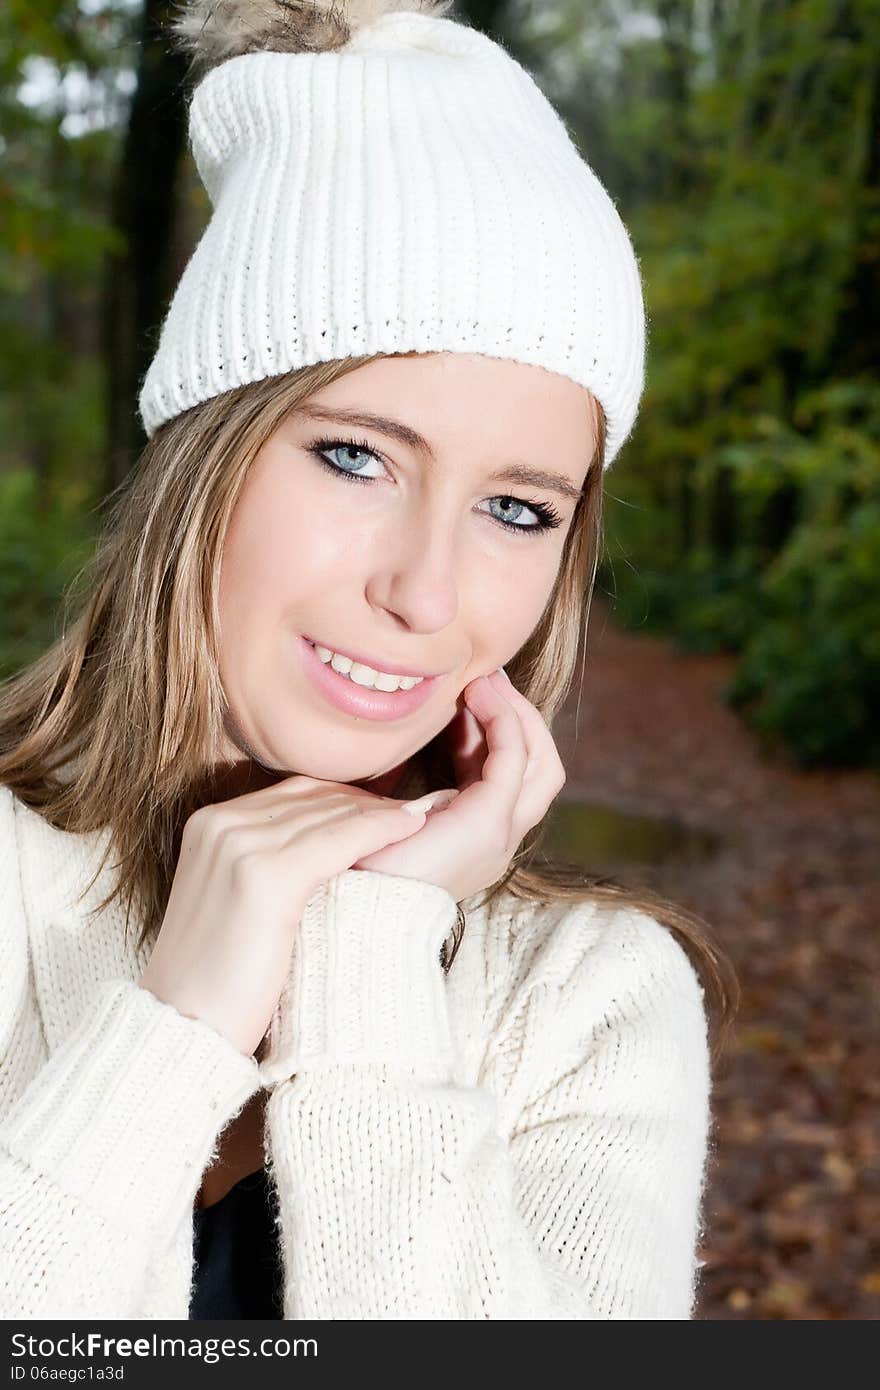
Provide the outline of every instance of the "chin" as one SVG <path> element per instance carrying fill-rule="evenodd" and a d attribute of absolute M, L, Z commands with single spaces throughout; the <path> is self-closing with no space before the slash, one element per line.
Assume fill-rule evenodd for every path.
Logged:
<path fill-rule="evenodd" d="M 336 756 L 318 757 L 313 755 L 296 761 L 296 767 L 285 771 L 282 758 L 270 759 L 270 765 L 274 768 L 277 760 L 277 776 L 283 778 L 298 775 L 323 781 L 344 784 L 356 784 L 367 783 L 372 779 L 387 777 L 387 772 L 376 772 L 375 766 L 353 758 L 347 759 Z"/>

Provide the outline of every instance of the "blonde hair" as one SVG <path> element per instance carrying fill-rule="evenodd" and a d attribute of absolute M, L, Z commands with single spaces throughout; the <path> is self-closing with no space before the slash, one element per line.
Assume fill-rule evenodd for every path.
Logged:
<path fill-rule="evenodd" d="M 0 780 L 51 824 L 70 833 L 110 830 L 104 853 L 85 895 L 113 849 L 118 872 L 114 888 L 97 910 L 121 896 L 126 901 L 126 929 L 133 910 L 142 922 L 138 945 L 154 940 L 162 924 L 186 819 L 210 797 L 208 758 L 221 738 L 225 706 L 218 661 L 218 584 L 224 537 L 242 485 L 257 452 L 286 416 L 316 391 L 381 355 L 313 365 L 235 389 L 201 403 L 166 422 L 148 442 L 131 474 L 109 500 L 98 547 L 63 596 L 63 634 L 41 657 L 0 684 Z M 547 818 L 526 835 L 503 878 L 486 890 L 485 906 L 503 892 L 538 903 L 587 900 L 643 910 L 674 932 L 697 970 L 705 992 L 714 1062 L 721 1056 L 740 994 L 734 969 L 703 919 L 646 888 L 630 889 L 617 880 L 547 859 L 541 849 Z M 605 419 L 597 401 L 598 442 L 566 541 L 555 586 L 538 626 L 506 669 L 517 688 L 540 710 L 550 726 L 573 682 L 581 637 L 585 633 L 601 544 Z M 439 738 L 416 754 L 431 789 L 456 783 Z M 77 767 L 73 778 L 62 774 L 72 761 Z"/>

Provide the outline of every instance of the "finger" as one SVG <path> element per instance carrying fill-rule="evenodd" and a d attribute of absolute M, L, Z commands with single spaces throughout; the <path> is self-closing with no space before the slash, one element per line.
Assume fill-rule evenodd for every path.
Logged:
<path fill-rule="evenodd" d="M 328 835 L 326 823 L 313 827 L 308 834 L 308 858 L 313 880 L 319 882 L 349 868 L 358 860 L 366 857 L 417 832 L 425 825 L 425 812 L 408 812 L 398 802 L 391 806 L 380 802 L 374 809 L 356 810 L 348 815 L 334 816 L 332 833 Z M 304 837 L 294 834 L 289 843 L 302 848 Z"/>
<path fill-rule="evenodd" d="M 403 809 L 411 813 L 418 811 L 424 811 L 427 816 L 445 809 L 461 794 L 459 789 L 448 788 L 427 793 L 423 796 L 412 801 L 404 803 Z"/>
<path fill-rule="evenodd" d="M 230 809 L 230 814 L 247 809 L 258 823 L 276 821 L 286 817 L 295 819 L 307 815 L 320 817 L 334 811 L 348 812 L 376 807 L 400 805 L 399 800 L 383 796 L 353 784 L 300 777 L 282 782 L 253 794 L 222 804 Z"/>
<path fill-rule="evenodd" d="M 516 710 L 521 720 L 529 761 L 523 780 L 523 794 L 520 801 L 519 813 L 522 818 L 523 833 L 542 819 L 552 801 L 566 783 L 566 772 L 551 732 L 541 712 L 506 679 L 498 671 L 489 678 Z"/>
<path fill-rule="evenodd" d="M 544 781 L 557 782 L 565 776 L 565 770 L 550 729 L 540 711 L 505 677 L 495 670 L 490 677 L 493 686 L 509 701 L 520 716 L 532 770 L 540 772 Z"/>
<path fill-rule="evenodd" d="M 364 807 L 334 798 L 323 802 L 297 805 L 277 804 L 258 817 L 254 816 L 242 821 L 229 823 L 215 830 L 213 837 L 216 846 L 228 844 L 234 853 L 273 852 L 308 838 L 323 839 L 332 845 L 338 844 L 341 831 L 346 834 L 359 833 L 359 827 L 352 827 L 353 822 L 368 820 L 367 834 L 377 833 L 388 824 L 388 814 L 400 811 L 403 803 L 376 799 L 373 807 Z M 401 823 L 404 830 L 410 830 L 410 820 Z"/>
<path fill-rule="evenodd" d="M 484 728 L 488 753 L 482 769 L 481 780 L 462 793 L 462 799 L 486 787 L 499 800 L 506 814 L 512 819 L 522 790 L 522 781 L 528 762 L 528 758 L 521 719 L 513 706 L 499 693 L 488 679 L 482 678 L 466 687 L 465 698 Z"/>

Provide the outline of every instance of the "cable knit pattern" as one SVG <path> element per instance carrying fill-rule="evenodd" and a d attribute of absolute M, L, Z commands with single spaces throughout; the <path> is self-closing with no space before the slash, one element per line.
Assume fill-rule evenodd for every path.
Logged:
<path fill-rule="evenodd" d="M 359 27 L 349 43 L 334 52 L 250 52 L 229 58 L 200 79 L 189 104 L 188 131 L 194 161 L 214 211 L 176 287 L 137 401 L 148 438 L 169 418 L 227 390 L 314 363 L 375 353 L 450 351 L 481 354 L 543 367 L 591 389 L 608 419 L 604 467 L 609 467 L 634 426 L 644 385 L 647 327 L 640 271 L 632 241 L 614 202 L 529 71 L 479 29 L 449 18 L 398 10 Z"/>
<path fill-rule="evenodd" d="M 352 869 L 323 884 L 306 908 L 262 1062 L 244 1056 L 203 1021 L 185 1017 L 136 984 L 145 960 L 127 945 L 115 907 L 87 922 L 86 911 L 108 890 L 108 866 L 79 905 L 74 890 L 88 881 L 101 835 L 65 835 L 0 786 L 0 1316 L 7 1318 L 187 1318 L 192 1280 L 192 1205 L 223 1128 L 258 1087 L 267 1087 L 266 1161 L 277 1192 L 287 1319 L 687 1319 L 692 1316 L 710 1112 L 709 1062 L 702 988 L 683 950 L 665 928 L 640 911 L 582 903 L 522 904 L 507 894 L 489 910 L 465 902 L 469 923 L 450 974 L 444 977 L 438 951 L 456 915 L 453 899 L 434 884 Z"/>

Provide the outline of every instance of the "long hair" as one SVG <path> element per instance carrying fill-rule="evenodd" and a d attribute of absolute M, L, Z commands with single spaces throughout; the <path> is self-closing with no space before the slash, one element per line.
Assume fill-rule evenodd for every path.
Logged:
<path fill-rule="evenodd" d="M 207 400 L 167 421 L 147 443 L 129 477 L 108 500 L 97 546 L 63 595 L 61 635 L 42 656 L 0 684 L 0 781 L 55 828 L 74 833 L 107 831 L 103 854 L 84 896 L 114 852 L 115 886 L 95 911 L 121 896 L 126 905 L 126 931 L 133 913 L 141 923 L 138 948 L 158 936 L 173 881 L 184 824 L 193 811 L 210 800 L 210 758 L 222 735 L 225 706 L 218 661 L 220 560 L 229 522 L 250 464 L 282 420 L 311 394 L 383 354 L 317 364 L 252 383 Z M 585 900 L 644 910 L 676 935 L 701 978 L 709 1021 L 713 1063 L 719 1060 L 738 1006 L 739 988 L 734 968 L 702 918 L 645 887 L 634 888 L 547 857 L 542 848 L 548 817 L 526 835 L 503 877 L 484 892 L 480 905 L 488 905 L 503 892 L 538 903 Z M 585 636 L 602 539 L 604 415 L 596 400 L 598 442 L 566 541 L 555 585 L 538 625 L 506 669 L 514 684 L 542 714 L 550 727 L 574 682 L 581 638 Z M 438 736 L 415 755 L 428 789 L 456 785 L 449 755 Z M 449 969 L 460 939 L 460 930 L 445 964 Z"/>

